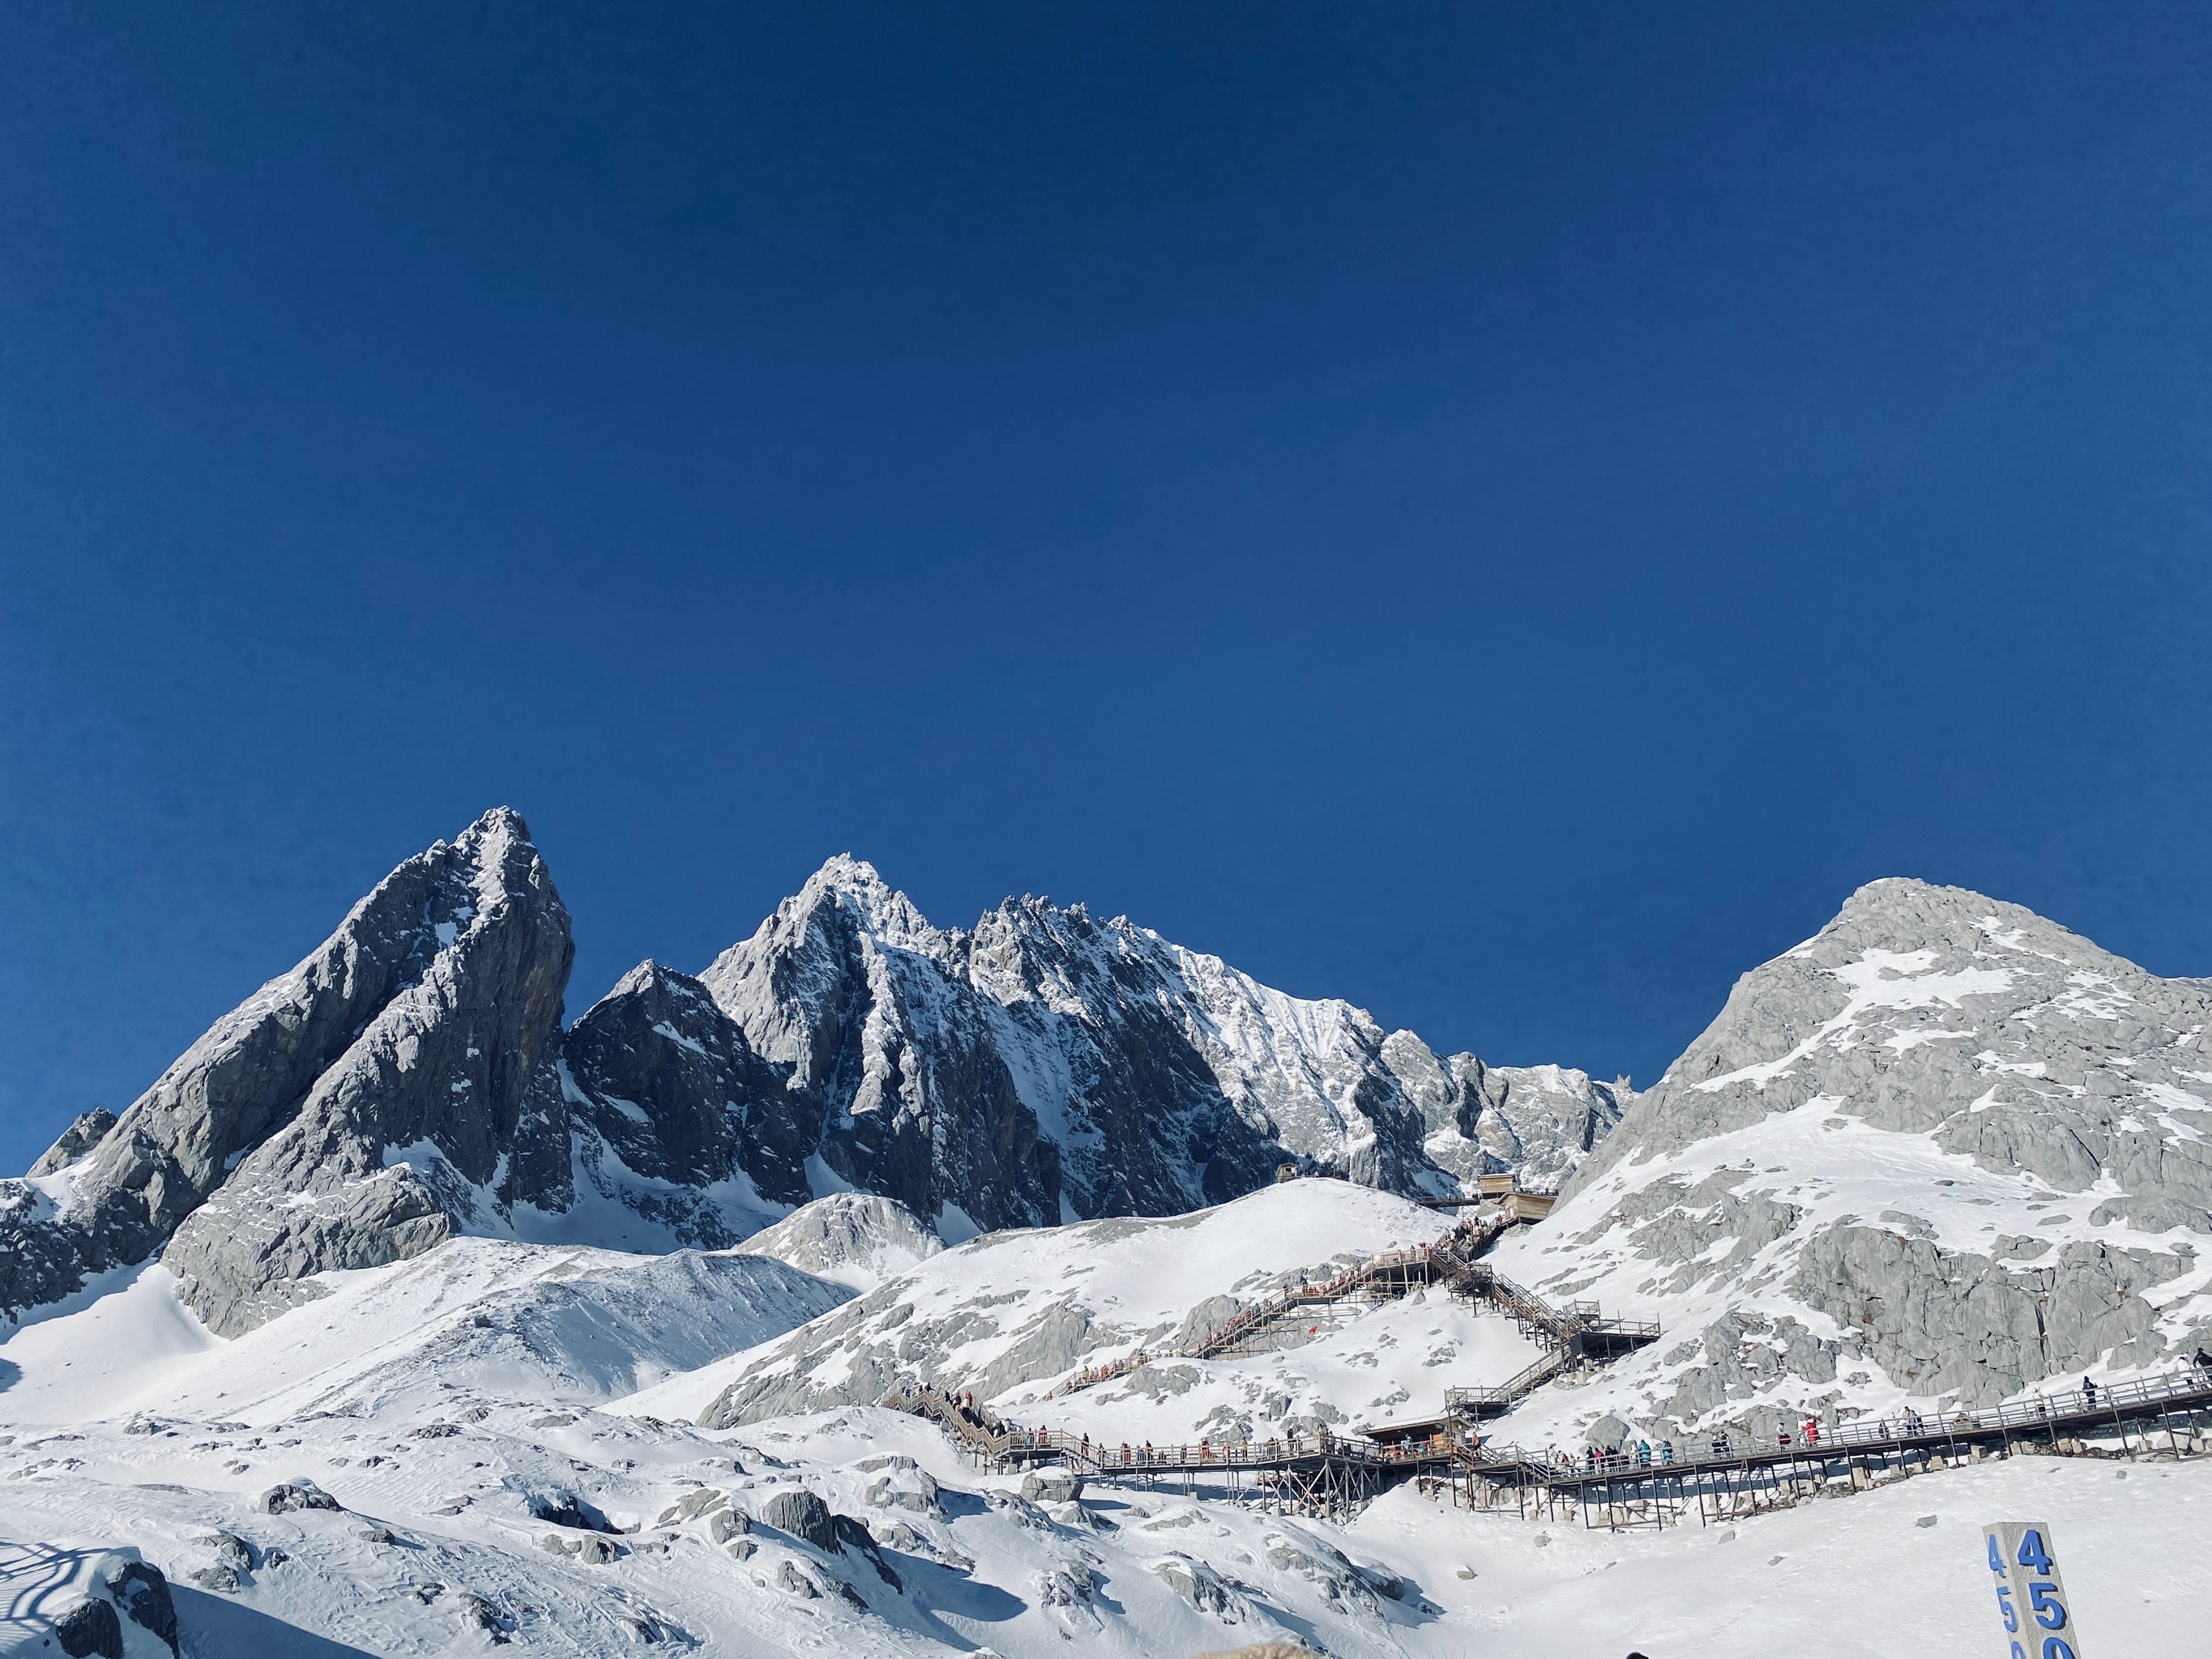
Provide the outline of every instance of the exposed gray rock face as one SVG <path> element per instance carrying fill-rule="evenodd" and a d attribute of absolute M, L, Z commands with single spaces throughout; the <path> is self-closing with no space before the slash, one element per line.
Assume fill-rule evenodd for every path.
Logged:
<path fill-rule="evenodd" d="M 234 1334 L 291 1302 L 300 1277 L 333 1267 L 374 1266 L 432 1247 L 481 1205 L 509 1203 L 519 1194 L 510 1152 L 535 1073 L 552 1055 L 571 951 L 567 915 L 520 817 L 501 808 L 393 871 L 313 955 L 216 1023 L 93 1146 L 35 1184 L 0 1182 L 0 1307 L 9 1315 L 74 1291 L 86 1272 L 141 1261 L 166 1244 L 192 1306 L 218 1330 Z"/>
<path fill-rule="evenodd" d="M 836 1518 L 821 1497 L 807 1490 L 797 1489 L 780 1491 L 767 1499 L 759 1510 L 762 1522 L 823 1551 L 835 1551 L 839 1544 Z"/>
<path fill-rule="evenodd" d="M 865 862 L 833 859 L 749 939 L 719 957 L 702 979 L 760 1054 L 791 1068 L 791 1090 L 820 1103 L 820 1157 L 844 1182 L 896 1198 L 949 1234 L 1110 1214 L 1172 1214 L 1254 1190 L 1286 1162 L 1401 1193 L 1449 1192 L 1459 1185 L 1424 1145 L 1443 1130 L 1473 1149 L 1451 1154 L 1467 1170 L 1516 1167 L 1532 1156 L 1562 1170 L 1613 1121 L 1613 1097 L 1589 1088 L 1570 1107 L 1525 1088 L 1532 1109 L 1521 1110 L 1509 1073 L 1488 1073 L 1471 1055 L 1442 1062 L 1409 1033 L 1390 1034 L 1347 1003 L 1294 1000 L 1131 923 L 1032 898 L 1007 901 L 969 932 L 938 930 Z"/>
<path fill-rule="evenodd" d="M 519 815 L 489 813 L 450 848 L 442 843 L 396 872 L 377 891 L 401 884 L 419 898 L 417 950 L 431 952 L 420 974 L 375 1011 L 307 1090 L 287 1120 L 249 1153 L 218 1193 L 179 1226 L 163 1256 L 186 1300 L 214 1329 L 229 1335 L 250 1328 L 301 1299 L 307 1276 L 331 1269 L 369 1267 L 420 1254 L 516 1196 L 504 1166 L 535 1074 L 557 1051 L 563 990 L 573 953 L 567 914 Z"/>
<path fill-rule="evenodd" d="M 805 1165 L 820 1135 L 820 1110 L 804 1092 L 787 1089 L 785 1072 L 756 1054 L 741 1029 L 721 1011 L 698 981 L 648 961 L 633 970 L 574 1025 L 561 1047 L 580 1164 L 602 1191 L 665 1226 L 676 1243 L 708 1249 L 726 1248 L 756 1230 L 762 1217 L 760 1205 L 720 1205 L 708 1190 L 738 1181 L 775 1210 L 805 1203 L 813 1196 Z"/>
<path fill-rule="evenodd" d="M 1515 1173 L 1525 1188 L 1555 1188 L 1618 1123 L 1635 1094 L 1626 1077 L 1607 1085 L 1578 1070 L 1555 1066 L 1528 1067 L 1489 1066 L 1471 1053 L 1439 1059 L 1410 1032 L 1400 1030 L 1386 1039 L 1381 1055 L 1422 1112 L 1426 1132 L 1423 1149 L 1433 1163 L 1465 1183 L 1487 1174 Z"/>
<path fill-rule="evenodd" d="M 2159 979 L 2031 912 L 1962 890 L 1893 879 L 1863 888 L 1820 934 L 1740 980 L 1720 1016 L 1571 1177 L 1548 1225 L 1498 1249 L 1499 1268 L 1556 1295 L 1595 1295 L 1610 1308 L 1656 1310 L 1669 1326 L 1666 1342 L 1619 1366 L 1603 1386 L 1622 1413 L 1660 1432 L 1723 1420 L 1765 1429 L 1806 1408 L 1885 1412 L 1903 1395 L 1986 1405 L 2049 1378 L 2159 1365 L 2212 1335 L 2212 1297 L 2190 1288 L 2212 1231 L 2212 981 Z"/>

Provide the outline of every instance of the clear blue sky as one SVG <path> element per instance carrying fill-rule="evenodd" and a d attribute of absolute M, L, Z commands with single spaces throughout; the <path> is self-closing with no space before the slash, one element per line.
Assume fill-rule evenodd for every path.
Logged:
<path fill-rule="evenodd" d="M 20 1169 L 75 1110 L 124 1104 L 216 1015 L 301 956 L 392 864 L 502 800 L 526 812 L 577 921 L 573 1014 L 645 954 L 696 970 L 835 851 L 860 853 L 947 924 L 1025 890 L 1125 913 L 1297 994 L 1345 995 L 1444 1046 L 1652 1079 L 1716 1011 L 1735 975 L 1815 929 L 1860 881 L 1907 872 L 2018 899 L 2166 974 L 2212 971 L 2212 9 L 2201 6 L 1012 5 L 90 7 L 27 0 L 0 13 L 0 1168 Z"/>

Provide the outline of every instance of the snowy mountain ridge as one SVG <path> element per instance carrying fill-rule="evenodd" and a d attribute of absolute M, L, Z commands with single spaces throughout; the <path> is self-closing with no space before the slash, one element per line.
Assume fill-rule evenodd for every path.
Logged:
<path fill-rule="evenodd" d="M 1364 1012 L 1340 1000 L 1303 1001 L 1130 922 L 1035 898 L 1009 899 L 969 931 L 936 929 L 865 861 L 831 860 L 749 940 L 720 957 L 702 981 L 761 1054 L 793 1067 L 793 1085 L 823 1097 L 825 1158 L 843 1179 L 898 1198 L 924 1215 L 953 1206 L 952 1231 L 1123 1213 L 1174 1213 L 1256 1188 L 1285 1160 L 1402 1194 L 1455 1192 L 1462 1176 L 1511 1168 L 1556 1180 L 1615 1122 L 1629 1091 L 1565 1068 L 1489 1069 L 1470 1054 L 1440 1059 L 1409 1032 L 1386 1032 Z M 1004 1146 L 1012 1154 L 970 1169 L 947 1139 Z"/>
<path fill-rule="evenodd" d="M 644 962 L 563 1030 L 562 1000 L 573 957 L 568 916 L 520 817 L 504 807 L 398 867 L 311 957 L 222 1018 L 122 1115 L 81 1117 L 24 1179 L 0 1182 L 0 1317 L 55 1304 L 94 1276 L 160 1256 L 197 1316 L 234 1336 L 321 1292 L 323 1275 L 407 1260 L 463 1235 L 634 1250 L 726 1249 L 817 1197 L 854 1188 L 897 1200 L 946 1238 L 1110 1213 L 1176 1214 L 1263 1186 L 1285 1161 L 1403 1193 L 1449 1193 L 1473 1173 L 1512 1168 L 1556 1179 L 1615 1122 L 1628 1091 L 1558 1068 L 1515 1073 L 1464 1054 L 1445 1060 L 1344 1002 L 1298 1000 L 1130 923 L 1012 899 L 969 932 L 938 930 L 863 861 L 837 856 L 700 978 Z"/>

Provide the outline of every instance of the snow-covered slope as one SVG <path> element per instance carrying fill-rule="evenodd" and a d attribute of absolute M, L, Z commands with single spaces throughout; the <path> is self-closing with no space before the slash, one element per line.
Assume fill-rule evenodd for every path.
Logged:
<path fill-rule="evenodd" d="M 421 1257 L 384 1268 L 324 1275 L 312 1304 L 233 1340 L 211 1334 L 181 1300 L 173 1278 L 157 1264 L 131 1271 L 84 1310 L 23 1327 L 0 1347 L 0 1421 L 49 1425 L 150 1412 L 278 1423 L 313 1413 L 370 1415 L 431 1408 L 453 1393 L 563 1405 L 609 1399 L 793 1329 L 848 1299 L 851 1291 L 769 1258 L 686 1251 L 658 1257 L 462 1238 Z"/>
<path fill-rule="evenodd" d="M 1555 1297 L 1587 1294 L 1662 1317 L 1668 1339 L 1583 1390 L 1547 1390 L 1505 1428 L 1529 1438 L 1564 1437 L 1608 1415 L 1658 1431 L 1729 1419 L 1771 1429 L 1773 1410 L 1879 1413 L 1936 1398 L 1984 1405 L 2053 1375 L 2118 1375 L 2172 1362 L 2212 1338 L 2212 981 L 2159 979 L 2028 911 L 1957 890 L 1890 880 L 1863 888 L 1821 934 L 1740 981 L 1722 1014 L 1576 1176 L 1547 1226 L 1498 1250 L 1498 1267 Z"/>
<path fill-rule="evenodd" d="M 1304 1268 L 1323 1269 L 1436 1237 L 1444 1226 L 1436 1212 L 1388 1194 L 1335 1180 L 1276 1184 L 1226 1206 L 1165 1219 L 1116 1218 L 1049 1229 L 992 1234 L 935 1256 L 835 1313 L 761 1349 L 720 1362 L 696 1378 L 677 1379 L 623 1408 L 698 1417 L 711 1426 L 730 1427 L 794 1413 L 876 1402 L 897 1384 L 938 1381 L 994 1398 L 1139 1348 L 1164 1352 L 1227 1318 L 1238 1301 L 1262 1297 Z"/>
<path fill-rule="evenodd" d="M 2115 1651 L 2159 1656 L 2197 1651 L 2202 1612 L 2190 1589 L 2197 1516 L 2212 1500 L 2212 1464 L 2112 1466 L 2039 1458 L 1972 1468 L 1716 1528 L 1612 1534 L 1449 1509 L 1401 1487 L 1345 1527 L 1158 1492 L 1099 1491 L 1081 1508 L 1035 1504 L 969 1469 L 915 1420 L 857 1411 L 726 1437 L 593 1418 L 545 1431 L 495 1417 L 449 1437 L 416 1438 L 339 1418 L 307 1423 L 278 1440 L 192 1425 L 131 1437 L 105 1428 L 0 1448 L 10 1504 L 0 1533 L 105 1546 L 125 1532 L 174 1585 L 178 1618 L 194 1659 L 441 1656 L 492 1646 L 561 1656 L 708 1651 L 752 1659 L 829 1652 L 907 1659 L 988 1650 L 1016 1659 L 1088 1650 L 1150 1659 L 1287 1638 L 1350 1659 L 1581 1659 L 1633 1650 L 1728 1659 L 1904 1659 L 1981 1649 L 1993 1626 L 1978 1524 L 1991 1516 L 2034 1514 L 2065 1541 L 2068 1581 L 2084 1628 Z M 824 1548 L 762 1523 L 775 1495 L 805 1487 L 883 1542 Z M 258 1494 L 306 1474 L 345 1508 L 264 1514 Z M 613 1536 L 533 1517 L 557 1493 L 639 1532 Z M 13 1589 L 24 1552 L 0 1548 L 0 1596 Z M 742 1512 L 750 1529 L 716 1540 L 714 1515 Z"/>

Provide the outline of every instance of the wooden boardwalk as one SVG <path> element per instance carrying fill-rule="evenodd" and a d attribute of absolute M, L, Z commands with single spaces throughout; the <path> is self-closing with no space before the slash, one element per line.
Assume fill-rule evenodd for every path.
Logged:
<path fill-rule="evenodd" d="M 2106 1387 L 2051 1391 L 1993 1408 L 1924 1415 L 1913 1411 L 1765 1443 L 1732 1432 L 1583 1455 L 1486 1443 L 1463 1466 L 1468 1497 L 1480 1508 L 1512 1507 L 1523 1513 L 1581 1515 L 1588 1526 L 1661 1526 L 1682 1517 L 1693 1504 L 1705 1522 L 1781 1504 L 1838 1482 L 1857 1488 L 1930 1469 L 2026 1454 L 2067 1456 L 2194 1456 L 2212 1450 L 2212 1370 L 2192 1364 L 2178 1371 Z"/>
<path fill-rule="evenodd" d="M 1048 1397 L 1062 1397 L 1107 1382 L 1163 1358 L 1203 1359 L 1262 1352 L 1317 1315 L 1347 1303 L 1387 1301 L 1438 1284 L 1516 1320 L 1523 1333 L 1551 1347 L 1553 1353 L 1498 1389 L 1463 1391 L 1467 1408 L 1484 1416 L 1501 1412 L 1529 1389 L 1575 1364 L 1603 1359 L 1656 1339 L 1657 1323 L 1603 1318 L 1595 1304 L 1577 1303 L 1557 1309 L 1493 1271 L 1478 1258 L 1517 1222 L 1508 1214 L 1463 1218 L 1432 1243 L 1376 1255 L 1322 1281 L 1300 1281 L 1246 1309 L 1178 1353 L 1157 1355 L 1140 1350 L 1079 1372 L 1054 1389 Z"/>
<path fill-rule="evenodd" d="M 1419 1476 L 1449 1481 L 1474 1507 L 1584 1518 L 1585 1525 L 1616 1527 L 1668 1525 L 1695 1505 L 1703 1522 L 1771 1506 L 1839 1480 L 1856 1488 L 1893 1476 L 1998 1455 L 2198 1455 L 2212 1448 L 2212 1370 L 2197 1368 L 2104 1389 L 2047 1393 L 1999 1407 L 1925 1417 L 1912 1413 L 1767 1446 L 1731 1433 L 1616 1453 L 1571 1454 L 1494 1443 L 1448 1415 L 1430 1435 L 1392 1438 L 1333 1433 L 1170 1445 L 1115 1443 L 1013 1422 L 940 1389 L 898 1390 L 882 1403 L 940 1423 L 980 1463 L 1005 1470 L 1055 1464 L 1097 1480 L 1216 1486 L 1229 1495 L 1255 1494 L 1308 1512 L 1341 1513 L 1395 1480 Z M 2118 1438 L 2118 1453 L 2106 1453 L 2093 1443 Z"/>
<path fill-rule="evenodd" d="M 1331 1433 L 1159 1446 L 1104 1442 L 1006 1419 L 963 1396 L 924 1386 L 895 1391 L 883 1404 L 939 1422 L 978 1462 L 1004 1470 L 1056 1464 L 1095 1480 L 1212 1486 L 1316 1513 L 1344 1513 L 1391 1481 L 1411 1477 L 1448 1483 L 1474 1507 L 1582 1516 L 1589 1526 L 1657 1526 L 1676 1522 L 1695 1504 L 1702 1522 L 1786 1502 L 1840 1480 L 1852 1487 L 1990 1455 L 2195 1455 L 2212 1449 L 2212 1365 L 2106 1388 L 2051 1392 L 1996 1408 L 1923 1416 L 1915 1412 L 1754 1445 L 1735 1432 L 1579 1454 L 1500 1444 L 1481 1436 L 1480 1425 L 1562 1374 L 1620 1356 L 1658 1338 L 1656 1322 L 1606 1317 L 1592 1302 L 1551 1305 L 1480 1259 L 1515 1218 L 1466 1216 L 1431 1244 L 1379 1254 L 1319 1282 L 1301 1281 L 1247 1309 L 1176 1356 L 1134 1352 L 1080 1372 L 1054 1389 L 1048 1399 L 1096 1386 L 1161 1358 L 1210 1358 L 1261 1351 L 1321 1311 L 1348 1303 L 1387 1301 L 1436 1284 L 1511 1319 L 1547 1352 L 1499 1385 L 1447 1389 L 1441 1416 L 1352 1435 Z"/>

